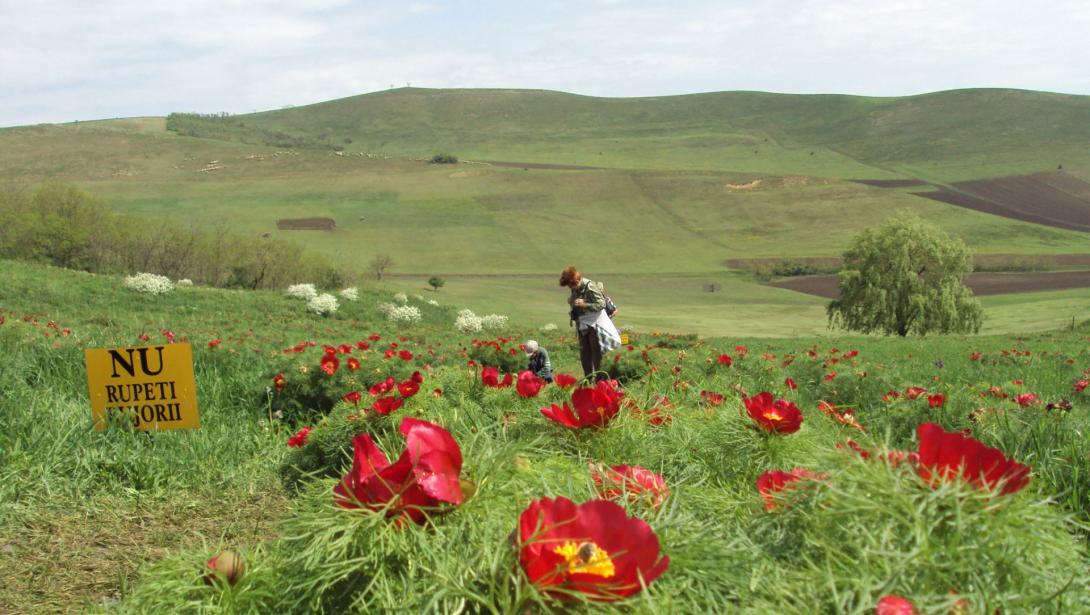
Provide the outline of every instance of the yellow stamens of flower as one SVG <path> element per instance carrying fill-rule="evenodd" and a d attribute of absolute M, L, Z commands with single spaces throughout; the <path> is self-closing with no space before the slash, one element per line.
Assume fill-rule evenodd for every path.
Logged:
<path fill-rule="evenodd" d="M 553 552 L 563 557 L 566 561 L 568 573 L 590 574 L 607 578 L 614 576 L 615 572 L 615 567 L 607 552 L 592 542 L 584 542 L 580 544 L 569 541 L 560 546 L 555 548 Z"/>
<path fill-rule="evenodd" d="M 775 410 L 771 410 L 763 413 L 764 418 L 774 421 L 780 421 L 784 418 Z"/>

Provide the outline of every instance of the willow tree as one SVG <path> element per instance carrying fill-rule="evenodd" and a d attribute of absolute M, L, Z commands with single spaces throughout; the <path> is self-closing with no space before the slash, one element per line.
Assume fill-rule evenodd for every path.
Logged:
<path fill-rule="evenodd" d="M 983 319 L 983 312 L 979 302 L 963 282 L 972 269 L 970 251 L 960 239 L 952 238 L 935 226 L 910 213 L 903 213 L 882 224 L 866 229 L 854 237 L 849 248 L 844 254 L 844 263 L 839 275 L 839 297 L 826 307 L 830 325 L 859 332 L 905 335 L 911 334 L 978 332 Z"/>

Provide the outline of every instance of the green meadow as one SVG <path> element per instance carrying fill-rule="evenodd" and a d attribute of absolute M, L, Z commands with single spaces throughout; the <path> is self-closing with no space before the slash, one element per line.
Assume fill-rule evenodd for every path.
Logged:
<path fill-rule="evenodd" d="M 881 189 L 854 183 L 850 179 L 915 178 L 942 187 L 953 181 L 1055 170 L 1090 180 L 1090 158 L 1081 140 L 1090 112 L 1088 97 L 1008 90 L 965 90 L 897 98 L 784 95 L 738 92 L 637 99 L 604 99 L 540 91 L 399 89 L 291 109 L 213 119 L 180 115 L 0 129 L 0 184 L 16 188 L 55 178 L 72 183 L 116 207 L 159 221 L 290 239 L 364 277 L 375 254 L 394 257 L 387 288 L 412 291 L 433 274 L 448 280 L 440 295 L 480 313 L 500 312 L 528 322 L 556 322 L 564 314 L 554 279 L 570 263 L 605 283 L 623 305 L 622 323 L 639 330 L 691 331 L 709 335 L 825 334 L 821 299 L 762 286 L 756 278 L 726 269 L 730 258 L 836 256 L 856 232 L 903 209 L 912 210 L 963 240 L 978 254 L 1062 254 L 1087 252 L 1085 233 L 1016 221 L 912 196 L 910 189 Z M 1090 308 L 1084 289 L 988 299 L 988 332 L 1027 332 L 1077 318 Z M 332 217 L 335 231 L 279 231 L 277 219 Z M 567 170 L 488 165 L 474 160 L 587 165 L 597 169 Z M 424 161 L 438 151 L 458 154 L 463 164 L 435 166 Z M 721 284 L 721 293 L 703 293 L 704 283 Z M 276 146 L 281 139 L 300 147 Z"/>
<path fill-rule="evenodd" d="M 578 373 L 576 343 L 568 329 L 542 333 L 533 321 L 468 335 L 452 330 L 456 305 L 441 291 L 406 300 L 423 315 L 413 326 L 389 323 L 373 306 L 393 296 L 367 287 L 328 318 L 307 313 L 303 302 L 278 292 L 183 288 L 156 297 L 125 289 L 121 279 L 3 260 L 0 290 L 0 387 L 0 610 L 20 613 L 603 612 L 871 613 L 884 595 L 903 596 L 923 612 L 1088 612 L 1089 567 L 1085 529 L 1090 517 L 1087 373 L 1087 323 L 1022 336 L 992 335 L 888 339 L 836 336 L 702 338 L 643 332 L 605 361 L 624 389 L 618 414 L 602 428 L 568 429 L 543 416 L 541 408 L 569 402 L 571 391 L 548 385 L 534 398 L 482 384 L 480 364 L 515 370 L 524 361 L 517 342 L 532 335 L 551 351 L 556 372 Z M 534 498 L 564 497 L 580 503 L 599 497 L 589 467 L 635 464 L 663 477 L 663 502 L 635 493 L 619 502 L 627 518 L 647 524 L 670 563 L 663 573 L 624 601 L 597 604 L 576 593 L 563 600 L 533 584 L 520 563 L 519 517 Z M 461 448 L 464 502 L 435 511 L 420 525 L 335 505 L 331 491 L 352 464 L 352 436 L 368 432 L 392 460 L 406 446 L 396 427 L 406 416 L 442 425 Z M 201 429 L 139 433 L 119 422 L 99 433 L 92 428 L 83 353 L 85 348 L 192 343 Z M 922 446 L 915 426 L 926 421 L 971 435 L 1031 469 L 1027 485 L 1010 493 L 964 480 L 928 481 L 899 457 Z M 797 433 L 762 432 L 743 408 L 742 396 L 763 391 L 797 405 L 804 419 Z M 389 375 L 404 379 L 421 371 L 420 391 L 387 417 L 368 410 L 368 389 Z M 765 471 L 804 468 L 816 477 L 763 497 L 755 483 Z M 206 561 L 226 549 L 239 555 L 246 567 L 233 584 L 209 575 Z M 341 358 L 329 377 L 318 366 L 328 344 Z M 287 441 L 305 424 L 313 427 L 305 445 L 290 449 Z M 819 400 L 853 416 L 821 411 Z M 364 402 L 340 401 L 355 389 Z"/>

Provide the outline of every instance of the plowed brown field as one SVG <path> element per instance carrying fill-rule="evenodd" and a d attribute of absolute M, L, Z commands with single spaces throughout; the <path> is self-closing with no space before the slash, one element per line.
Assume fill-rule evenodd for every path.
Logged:
<path fill-rule="evenodd" d="M 331 218 L 319 217 L 313 218 L 283 219 L 277 220 L 277 227 L 281 230 L 334 230 L 336 226 L 335 220 Z"/>
<path fill-rule="evenodd" d="M 915 195 L 983 212 L 1039 224 L 1080 231 L 1090 232 L 1090 184 L 1066 173 L 1058 172 L 996 178 L 958 182 L 951 185 L 957 190 L 942 188 L 934 191 L 914 192 Z"/>

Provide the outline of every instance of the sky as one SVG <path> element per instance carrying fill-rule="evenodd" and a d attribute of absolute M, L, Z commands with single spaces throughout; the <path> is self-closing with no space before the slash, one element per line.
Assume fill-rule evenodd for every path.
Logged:
<path fill-rule="evenodd" d="M 547 89 L 607 97 L 655 96 L 730 90 L 897 96 L 968 87 L 1008 87 L 1090 95 L 1090 3 L 1086 0 L 843 0 L 727 0 L 652 2 L 633 0 L 486 1 L 238 0 L 98 0 L 0 0 L 0 126 L 167 114 L 174 111 L 245 113 L 307 104 L 395 87 Z"/>

